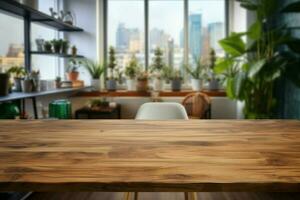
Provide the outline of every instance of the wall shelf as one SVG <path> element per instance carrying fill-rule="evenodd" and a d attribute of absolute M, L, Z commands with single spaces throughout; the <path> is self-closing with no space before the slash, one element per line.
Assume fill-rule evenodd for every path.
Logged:
<path fill-rule="evenodd" d="M 54 56 L 62 58 L 84 58 L 84 56 L 80 55 L 72 56 L 74 55 L 66 54 L 61 54 L 57 53 L 45 52 L 35 51 L 31 51 L 31 54 L 34 55 L 41 55 L 50 56 Z"/>
<path fill-rule="evenodd" d="M 85 31 L 82 29 L 65 23 L 44 13 L 17 2 L 13 0 L 1 0 L 0 3 L 0 9 L 13 14 L 23 17 L 27 17 L 33 22 L 37 22 L 37 23 L 51 27 L 59 31 L 70 32 L 80 32 Z"/>

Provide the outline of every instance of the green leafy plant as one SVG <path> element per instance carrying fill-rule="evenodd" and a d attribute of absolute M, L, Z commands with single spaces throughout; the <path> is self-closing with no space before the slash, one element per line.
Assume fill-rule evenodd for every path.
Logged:
<path fill-rule="evenodd" d="M 103 99 L 95 99 L 90 101 L 89 103 L 89 107 L 93 108 L 91 109 L 95 109 L 99 108 L 98 109 L 102 107 L 108 107 L 109 105 L 109 100 L 108 102 L 106 98 L 101 98 Z"/>
<path fill-rule="evenodd" d="M 125 75 L 130 79 L 134 79 L 136 78 L 138 73 L 140 70 L 140 65 L 135 55 L 133 55 L 130 60 L 128 64 L 125 69 Z"/>
<path fill-rule="evenodd" d="M 151 73 L 154 72 L 161 73 L 161 72 L 165 66 L 165 64 L 163 60 L 163 52 L 160 48 L 156 48 L 154 51 L 154 55 L 153 62 L 151 66 Z"/>
<path fill-rule="evenodd" d="M 203 77 L 205 68 L 206 68 L 206 66 L 201 60 L 201 58 L 197 59 L 195 61 L 196 64 L 194 68 L 190 65 L 186 65 L 185 68 L 186 72 L 191 75 L 193 79 L 201 79 Z"/>
<path fill-rule="evenodd" d="M 104 66 L 102 64 L 95 62 L 94 62 L 90 60 L 85 60 L 83 63 L 83 67 L 89 72 L 90 76 L 94 79 L 98 79 L 100 78 L 104 71 Z"/>
<path fill-rule="evenodd" d="M 117 67 L 116 55 L 115 48 L 111 46 L 109 49 L 109 56 L 108 63 L 108 67 L 110 71 L 110 75 L 109 79 L 117 79 L 114 76 L 116 67 Z"/>
<path fill-rule="evenodd" d="M 276 101 L 274 97 L 274 86 L 276 81 L 282 77 L 286 77 L 300 87 L 300 69 L 298 68 L 299 60 L 289 51 L 294 49 L 289 47 L 289 50 L 280 50 L 288 48 L 283 48 L 295 43 L 299 44 L 299 40 L 292 37 L 285 25 L 278 25 L 273 22 L 279 14 L 279 5 L 277 0 L 260 0 L 256 1 L 244 0 L 237 0 L 243 8 L 255 13 L 256 19 L 250 28 L 245 33 L 233 33 L 228 37 L 219 42 L 222 47 L 228 56 L 218 61 L 214 71 L 219 74 L 223 74 L 226 78 L 226 88 L 227 94 L 230 98 L 239 100 L 245 102 L 244 111 L 245 117 L 258 119 L 265 118 L 273 118 Z M 249 43 L 244 42 L 244 37 L 248 38 Z"/>
<path fill-rule="evenodd" d="M 55 53 L 60 53 L 62 46 L 63 40 L 61 39 L 54 39 L 50 41 L 52 42 L 51 43 L 53 47 Z"/>
<path fill-rule="evenodd" d="M 9 68 L 7 72 L 13 76 L 15 78 L 22 78 L 26 75 L 25 68 L 20 66 L 13 66 Z"/>
<path fill-rule="evenodd" d="M 71 58 L 69 61 L 68 68 L 67 66 L 66 72 L 78 72 L 79 68 L 82 66 L 83 62 L 81 59 Z"/>

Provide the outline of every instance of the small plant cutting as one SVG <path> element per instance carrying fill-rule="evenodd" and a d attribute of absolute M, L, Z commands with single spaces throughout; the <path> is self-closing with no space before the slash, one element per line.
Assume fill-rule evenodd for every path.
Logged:
<path fill-rule="evenodd" d="M 161 79 L 162 79 L 162 72 L 165 66 L 165 64 L 163 60 L 163 52 L 160 48 L 156 48 L 154 52 L 154 56 L 150 71 L 152 74 L 154 78 L 154 82 L 153 87 L 154 91 L 161 91 L 163 87 L 163 83 Z"/>
<path fill-rule="evenodd" d="M 136 79 L 138 74 L 140 70 L 140 65 L 135 55 L 132 55 L 132 56 L 128 64 L 125 69 L 125 75 L 127 78 L 126 82 L 127 84 L 127 89 L 128 91 L 132 91 L 136 90 Z"/>
<path fill-rule="evenodd" d="M 115 76 L 117 65 L 115 48 L 114 47 L 110 47 L 109 52 L 109 58 L 108 62 L 109 76 L 106 83 L 107 90 L 112 91 L 116 91 L 117 87 L 117 78 Z"/>
<path fill-rule="evenodd" d="M 204 73 L 203 73 L 206 67 L 203 63 L 203 62 L 200 57 L 199 59 L 195 59 L 195 61 L 196 65 L 194 67 L 190 65 L 185 66 L 185 68 L 187 72 L 192 78 L 191 80 L 192 88 L 195 91 L 200 91 L 202 89 L 202 85 L 203 77 Z"/>
<path fill-rule="evenodd" d="M 79 72 L 78 71 L 82 64 L 82 60 L 73 58 L 69 60 L 69 62 L 66 72 L 67 72 L 68 80 L 71 81 L 77 81 L 79 76 Z"/>
<path fill-rule="evenodd" d="M 100 91 L 101 87 L 100 86 L 100 80 L 101 76 L 104 72 L 104 66 L 102 64 L 95 62 L 94 62 L 90 60 L 85 60 L 83 63 L 83 67 L 88 71 L 92 79 L 92 86 L 93 86 L 95 90 Z"/>

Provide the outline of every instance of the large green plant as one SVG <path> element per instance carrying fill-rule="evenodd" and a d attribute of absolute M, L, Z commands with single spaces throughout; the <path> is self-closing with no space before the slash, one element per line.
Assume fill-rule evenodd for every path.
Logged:
<path fill-rule="evenodd" d="M 109 79 L 115 79 L 114 77 L 116 66 L 117 68 L 117 64 L 116 53 L 115 48 L 111 46 L 109 49 L 108 67 L 110 70 L 110 75 Z"/>
<path fill-rule="evenodd" d="M 99 79 L 103 73 L 104 72 L 104 68 L 102 64 L 95 62 L 94 62 L 90 60 L 85 60 L 83 63 L 83 67 L 89 72 L 90 76 L 94 79 Z"/>
<path fill-rule="evenodd" d="M 154 52 L 154 56 L 152 65 L 151 66 L 151 72 L 154 72 L 161 73 L 161 72 L 166 65 L 165 64 L 163 58 L 163 52 L 160 48 L 156 48 Z"/>
<path fill-rule="evenodd" d="M 140 70 L 140 65 L 138 61 L 138 60 L 135 55 L 133 55 L 130 60 L 128 64 L 125 69 L 125 74 L 128 78 L 133 79 L 135 79 L 137 77 L 138 73 Z"/>
<path fill-rule="evenodd" d="M 204 70 L 206 69 L 206 65 L 202 63 L 201 57 L 197 59 L 195 59 L 195 65 L 194 67 L 190 65 L 186 65 L 185 68 L 188 74 L 192 76 L 193 79 L 201 79 L 204 74 Z"/>
<path fill-rule="evenodd" d="M 279 25 L 276 20 L 281 13 L 279 9 L 279 2 L 276 0 L 238 0 L 242 7 L 256 14 L 256 19 L 247 32 L 241 33 L 233 33 L 228 37 L 219 42 L 221 46 L 227 54 L 227 58 L 219 60 L 214 72 L 225 75 L 227 85 L 226 90 L 229 97 L 235 99 L 245 102 L 244 113 L 246 118 L 253 118 L 257 119 L 264 118 L 273 118 L 274 110 L 276 103 L 274 96 L 274 86 L 276 81 L 283 76 L 293 81 L 296 85 L 300 86 L 300 68 L 297 67 L 298 59 L 292 54 L 287 47 L 296 42 L 299 44 L 299 40 L 291 37 L 289 30 L 285 25 Z M 247 44 L 244 40 L 247 39 Z"/>

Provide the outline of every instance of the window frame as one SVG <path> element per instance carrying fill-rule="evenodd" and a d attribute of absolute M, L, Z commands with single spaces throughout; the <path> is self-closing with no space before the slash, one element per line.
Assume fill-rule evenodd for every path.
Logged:
<path fill-rule="evenodd" d="M 149 33 L 149 1 L 152 1 L 150 0 L 142 0 L 140 1 L 144 1 L 144 34 L 145 40 L 144 38 L 145 52 L 145 63 L 144 70 L 148 72 L 149 66 L 149 38 L 150 34 Z M 183 10 L 184 20 L 184 56 L 183 61 L 184 59 L 184 64 L 187 65 L 189 61 L 189 1 L 191 0 L 182 0 L 184 4 Z M 104 10 L 103 8 L 104 14 L 104 42 L 103 46 L 104 50 L 104 66 L 108 65 L 107 64 L 108 54 L 108 30 L 108 15 L 109 9 L 108 5 L 110 0 L 104 0 Z M 231 0 L 224 0 L 225 6 L 224 16 L 225 28 L 225 36 L 226 38 L 229 34 L 229 1 Z M 105 78 L 106 76 L 106 71 L 105 73 Z"/>

